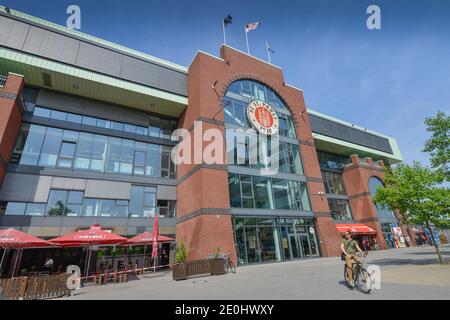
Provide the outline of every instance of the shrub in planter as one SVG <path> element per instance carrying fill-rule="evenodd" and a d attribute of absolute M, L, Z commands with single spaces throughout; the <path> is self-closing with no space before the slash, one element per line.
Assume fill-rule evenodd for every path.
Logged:
<path fill-rule="evenodd" d="M 187 251 L 183 240 L 181 240 L 179 246 L 177 246 L 176 253 L 176 263 L 173 267 L 173 279 L 176 280 L 182 280 L 187 278 L 187 267 L 186 263 L 187 255 Z"/>

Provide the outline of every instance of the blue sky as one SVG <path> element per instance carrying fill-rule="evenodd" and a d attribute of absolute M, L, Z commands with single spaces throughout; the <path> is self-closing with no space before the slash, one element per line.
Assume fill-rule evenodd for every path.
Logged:
<path fill-rule="evenodd" d="M 209 0 L 148 0 L 144 1 L 132 0 L 123 1 L 115 0 L 53 0 L 1 0 L 0 4 L 65 26 L 67 16 L 66 9 L 69 4 L 79 4 L 82 14 L 81 31 L 185 66 L 189 65 L 197 49 L 216 55 L 223 40 L 221 22 L 228 13 L 233 16 L 233 22 L 227 29 L 227 44 L 246 51 L 244 24 L 257 21 L 262 22 L 259 28 L 249 33 L 251 51 L 257 58 L 266 59 L 265 40 L 269 42 L 275 51 L 271 62 L 283 68 L 286 82 L 303 89 L 307 107 L 396 138 L 406 162 L 418 160 L 428 164 L 428 155 L 421 152 L 424 142 L 429 136 L 423 123 L 424 118 L 435 114 L 439 109 L 450 113 L 450 1 L 444 0 L 417 1 L 395 0 L 386 1 L 364 0 L 314 0 L 302 1 L 272 0 L 219 1 Z M 382 30 L 370 30 L 366 28 L 366 7 L 375 3 L 381 7 Z"/>

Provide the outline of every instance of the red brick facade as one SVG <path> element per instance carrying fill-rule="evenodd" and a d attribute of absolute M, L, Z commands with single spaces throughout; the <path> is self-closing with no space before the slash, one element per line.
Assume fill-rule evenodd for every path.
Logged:
<path fill-rule="evenodd" d="M 203 121 L 203 131 L 212 126 L 224 130 L 222 104 L 223 97 L 229 85 L 238 79 L 253 79 L 265 84 L 274 90 L 287 104 L 294 118 L 297 129 L 297 136 L 301 143 L 300 147 L 313 211 L 316 215 L 321 251 L 324 256 L 335 256 L 339 254 L 340 236 L 331 218 L 326 198 L 323 194 L 324 188 L 302 91 L 285 84 L 282 70 L 274 66 L 259 60 L 226 46 L 222 46 L 219 59 L 199 51 L 189 69 L 188 92 L 189 100 L 188 107 L 179 122 L 179 127 L 191 130 L 195 121 Z M 231 220 L 227 173 L 225 166 L 195 165 L 178 165 L 179 184 L 177 190 L 177 240 L 184 239 L 189 249 L 189 259 L 205 258 L 209 254 L 213 254 L 219 246 L 222 253 L 230 253 L 236 262 L 236 254 Z"/>
<path fill-rule="evenodd" d="M 347 194 L 350 198 L 349 202 L 355 222 L 362 223 L 377 231 L 377 239 L 380 249 L 384 249 L 388 248 L 382 232 L 378 218 L 376 209 L 372 201 L 369 185 L 369 179 L 372 177 L 377 177 L 382 180 L 384 179 L 384 165 L 383 161 L 373 162 L 372 158 L 366 158 L 362 161 L 357 155 L 351 155 L 351 163 L 345 167 L 343 174 L 343 179 Z M 403 234 L 405 238 L 411 234 L 414 234 L 411 227 L 409 227 L 409 231 L 405 225 L 400 224 Z M 410 236 L 412 245 L 415 245 L 415 238 Z M 398 222 L 401 221 L 396 213 Z"/>
<path fill-rule="evenodd" d="M 23 77 L 15 74 L 9 74 L 4 88 L 0 88 L 0 187 L 3 181 L 7 165 L 10 159 L 20 128 L 24 109 L 21 98 L 21 93 L 24 83 Z"/>

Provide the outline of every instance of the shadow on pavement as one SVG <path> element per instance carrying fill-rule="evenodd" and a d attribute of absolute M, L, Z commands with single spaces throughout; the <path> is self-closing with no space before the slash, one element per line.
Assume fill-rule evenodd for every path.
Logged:
<path fill-rule="evenodd" d="M 391 259 L 393 258 L 387 259 L 371 260 L 370 263 L 371 264 L 383 266 L 407 265 L 422 265 L 439 264 L 438 258 L 436 257 L 437 258 L 423 259 Z M 445 262 L 448 263 L 448 259 L 446 260 L 444 259 Z"/>
<path fill-rule="evenodd" d="M 436 253 L 435 252 L 429 253 L 431 252 L 411 252 L 406 254 L 413 255 L 434 255 L 432 254 L 436 255 Z M 441 251 L 441 255 L 444 256 L 450 256 L 450 252 L 445 251 Z"/>

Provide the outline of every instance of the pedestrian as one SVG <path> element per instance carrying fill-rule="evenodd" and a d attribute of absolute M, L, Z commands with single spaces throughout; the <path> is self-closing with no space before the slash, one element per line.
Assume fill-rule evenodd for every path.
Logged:
<path fill-rule="evenodd" d="M 50 275 L 53 271 L 53 263 L 54 265 L 53 259 L 52 259 L 48 256 L 45 261 L 44 266 L 45 269 Z"/>
<path fill-rule="evenodd" d="M 378 251 L 379 249 L 379 248 L 376 238 L 373 238 L 373 244 L 374 250 Z"/>

